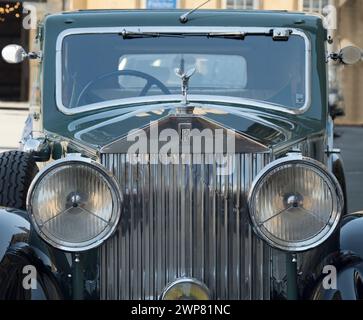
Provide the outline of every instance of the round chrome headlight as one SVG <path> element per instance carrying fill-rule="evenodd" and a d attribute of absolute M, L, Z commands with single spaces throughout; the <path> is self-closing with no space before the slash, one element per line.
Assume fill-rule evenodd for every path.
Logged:
<path fill-rule="evenodd" d="M 256 233 L 273 247 L 286 251 L 299 252 L 314 248 L 324 242 L 334 231 L 338 224 L 344 204 L 344 200 L 341 188 L 335 177 L 331 174 L 317 161 L 297 155 L 278 160 L 267 166 L 255 179 L 249 197 L 249 211 L 252 224 Z"/>
<path fill-rule="evenodd" d="M 173 282 L 168 285 L 164 290 L 161 296 L 161 300 L 210 300 L 210 293 L 208 289 L 205 284 L 193 278 L 179 278 Z"/>
<path fill-rule="evenodd" d="M 119 221 L 121 208 L 121 195 L 119 191 L 117 182 L 110 176 L 102 166 L 92 160 L 76 156 L 71 156 L 54 162 L 39 173 L 35 178 L 28 192 L 27 205 L 34 228 L 45 241 L 56 247 L 66 251 L 78 252 L 90 249 L 99 245 L 111 235 Z"/>

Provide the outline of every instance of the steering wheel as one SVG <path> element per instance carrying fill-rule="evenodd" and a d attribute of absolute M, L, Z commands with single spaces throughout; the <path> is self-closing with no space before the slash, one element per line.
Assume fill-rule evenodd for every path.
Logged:
<path fill-rule="evenodd" d="M 152 86 L 156 86 L 165 94 L 172 94 L 169 90 L 161 81 L 154 77 L 146 73 L 139 71 L 128 69 L 130 70 L 120 70 L 101 75 L 101 76 L 88 82 L 79 95 L 77 101 L 76 106 L 79 106 L 79 104 L 84 95 L 88 92 L 90 87 L 94 84 L 98 82 L 114 76 L 134 76 L 146 80 L 146 83 L 144 87 L 141 91 L 139 95 L 140 97 L 145 96 Z"/>

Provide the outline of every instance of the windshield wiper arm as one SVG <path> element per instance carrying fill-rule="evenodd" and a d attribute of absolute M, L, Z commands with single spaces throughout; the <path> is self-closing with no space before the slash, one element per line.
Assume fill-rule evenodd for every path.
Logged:
<path fill-rule="evenodd" d="M 218 32 L 220 33 L 216 32 L 218 33 L 209 33 L 206 35 L 210 38 L 224 38 L 229 39 L 244 40 L 246 33 L 242 32 Z"/>
<path fill-rule="evenodd" d="M 126 39 L 145 38 L 149 38 L 168 37 L 178 37 L 183 38 L 184 36 L 183 34 L 179 33 L 167 33 L 147 32 L 138 32 L 128 31 L 124 29 L 123 31 L 118 34 L 124 38 L 122 39 Z"/>
<path fill-rule="evenodd" d="M 221 32 L 211 33 L 208 34 L 208 37 L 234 39 L 240 40 L 244 40 L 245 37 L 249 35 L 255 35 L 270 36 L 276 41 L 288 41 L 290 36 L 292 32 L 290 29 L 276 28 L 272 29 L 267 32 L 259 32 L 261 33 L 255 32 L 229 32 L 225 33 Z"/>
<path fill-rule="evenodd" d="M 243 40 L 247 34 L 243 32 L 229 32 L 195 33 L 182 33 L 154 32 L 140 32 L 128 31 L 125 29 L 118 34 L 125 39 L 148 38 L 171 37 L 183 38 L 187 36 L 193 37 L 194 36 L 204 36 L 210 38 L 221 38 L 232 39 Z"/>

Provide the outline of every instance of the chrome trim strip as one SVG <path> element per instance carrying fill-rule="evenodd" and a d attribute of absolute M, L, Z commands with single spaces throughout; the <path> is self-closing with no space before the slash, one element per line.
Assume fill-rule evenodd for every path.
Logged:
<path fill-rule="evenodd" d="M 62 98 L 62 77 L 61 73 L 62 67 L 62 47 L 63 39 L 67 36 L 77 34 L 117 33 L 122 32 L 125 28 L 129 31 L 134 32 L 148 32 L 171 33 L 176 33 L 180 32 L 193 34 L 198 33 L 209 33 L 244 32 L 252 34 L 265 34 L 275 27 L 266 28 L 256 27 L 216 27 L 212 26 L 208 27 L 158 27 L 151 27 L 123 26 L 123 27 L 78 28 L 68 29 L 61 32 L 57 38 L 56 47 L 56 103 L 59 110 L 66 115 L 71 115 L 94 110 L 116 106 L 128 105 L 136 103 L 176 102 L 181 100 L 181 95 L 170 95 L 132 98 L 108 101 L 75 108 L 68 108 L 63 105 Z M 295 35 L 301 36 L 305 41 L 305 49 L 306 53 L 305 58 L 306 77 L 305 82 L 306 100 L 304 106 L 299 109 L 294 109 L 283 106 L 270 104 L 265 102 L 241 98 L 234 98 L 226 96 L 189 95 L 190 101 L 202 101 L 226 103 L 247 104 L 262 108 L 285 112 L 292 114 L 301 114 L 308 110 L 311 104 L 311 44 L 308 36 L 304 31 L 294 28 L 287 28 Z M 252 105 L 250 101 L 254 101 Z"/>

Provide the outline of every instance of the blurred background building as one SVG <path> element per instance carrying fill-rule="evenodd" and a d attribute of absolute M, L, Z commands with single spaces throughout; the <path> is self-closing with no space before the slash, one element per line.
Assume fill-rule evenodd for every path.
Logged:
<path fill-rule="evenodd" d="M 206 0 L 48 0 L 26 1 L 6 1 L 0 0 L 0 49 L 7 44 L 12 43 L 20 44 L 26 49 L 31 50 L 35 48 L 34 38 L 36 37 L 36 30 L 23 27 L 24 23 L 33 24 L 47 14 L 62 11 L 84 9 L 101 9 L 105 8 L 116 9 L 140 9 L 147 8 L 152 9 L 175 8 L 183 9 L 192 8 Z M 333 13 L 333 19 L 336 15 L 336 29 L 331 32 L 335 41 L 330 50 L 338 50 L 350 43 L 363 48 L 363 0 L 211 0 L 203 9 L 281 10 L 302 11 L 328 15 Z M 345 108 L 345 116 L 338 119 L 336 123 L 354 125 L 363 125 L 363 62 L 353 67 L 342 66 L 337 68 L 332 65 L 330 69 L 330 81 L 334 94 L 331 100 L 338 99 L 337 103 Z M 37 65 L 35 61 L 26 62 L 20 65 L 6 65 L 0 57 L 0 104 L 9 103 L 16 105 L 26 106 L 28 102 L 35 98 L 36 89 Z M 36 16 L 32 15 L 32 11 L 36 11 Z"/>

